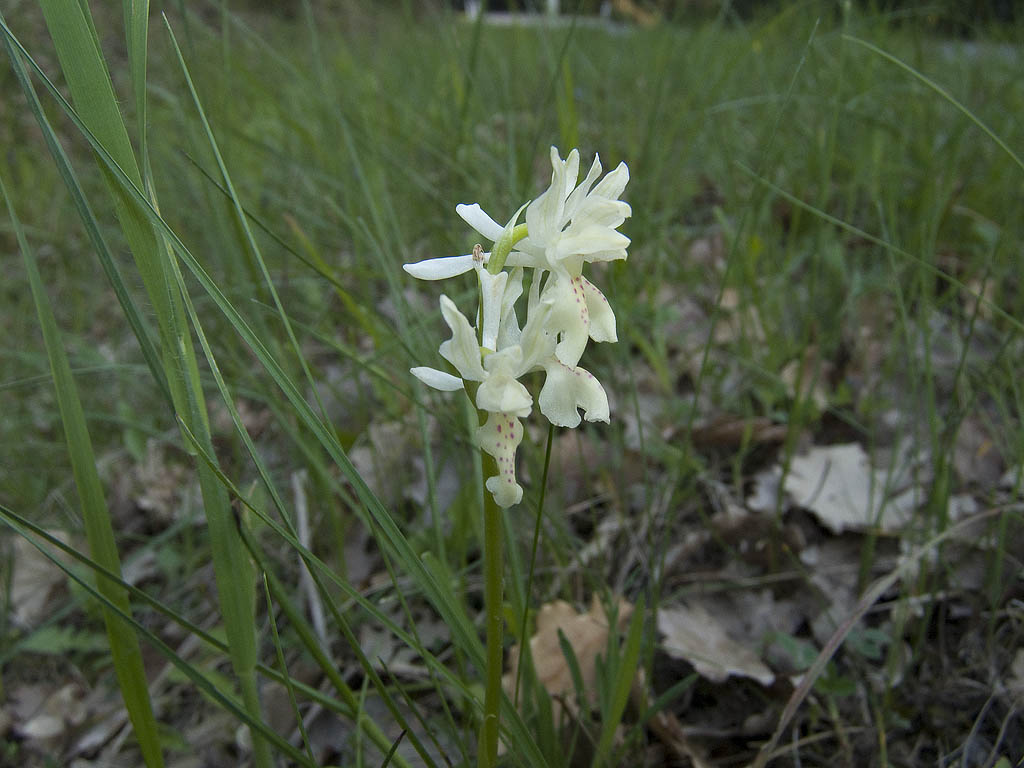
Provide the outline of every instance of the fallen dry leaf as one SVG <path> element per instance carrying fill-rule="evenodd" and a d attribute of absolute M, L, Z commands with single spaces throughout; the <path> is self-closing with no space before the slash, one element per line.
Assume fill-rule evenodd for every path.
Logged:
<path fill-rule="evenodd" d="M 1010 669 L 1010 676 L 1007 682 L 1007 686 L 1010 694 L 1014 702 L 1017 707 L 1024 708 L 1024 647 L 1017 650 Z"/>
<path fill-rule="evenodd" d="M 829 400 L 829 380 L 833 374 L 834 367 L 829 361 L 820 359 L 817 347 L 811 346 L 806 349 L 801 357 L 791 360 L 780 372 L 779 376 L 789 396 L 794 399 L 810 399 L 820 413 L 827 408 Z"/>
<path fill-rule="evenodd" d="M 732 288 L 727 288 L 722 291 L 720 305 L 722 312 L 715 327 L 713 337 L 714 342 L 718 344 L 728 344 L 741 339 L 748 339 L 753 342 L 762 341 L 767 337 L 757 308 L 751 304 L 744 307 L 739 292 Z"/>
<path fill-rule="evenodd" d="M 856 609 L 858 599 L 857 578 L 861 562 L 861 537 L 845 536 L 827 539 L 800 552 L 800 560 L 807 569 L 809 582 L 815 587 L 820 595 L 819 599 L 808 599 L 803 607 L 813 636 L 820 646 L 826 644 L 842 621 Z"/>
<path fill-rule="evenodd" d="M 538 679 L 552 698 L 556 722 L 559 716 L 560 701 L 569 701 L 575 689 L 570 669 L 559 643 L 559 630 L 563 633 L 576 657 L 583 682 L 583 686 L 592 704 L 596 703 L 596 664 L 598 656 L 604 654 L 607 648 L 609 629 L 609 620 L 602 604 L 595 593 L 589 612 L 579 613 L 566 601 L 556 601 L 543 605 L 539 610 L 536 621 L 536 632 L 530 639 L 530 652 Z M 509 672 L 504 679 L 506 690 L 513 690 L 519 658 L 519 648 L 515 645 L 509 652 Z M 633 611 L 632 603 L 620 598 L 617 615 L 617 624 L 620 631 L 625 627 Z"/>
<path fill-rule="evenodd" d="M 784 484 L 785 489 L 797 504 L 810 510 L 834 533 L 877 527 L 889 531 L 901 529 L 908 523 L 914 511 L 923 498 L 923 491 L 915 486 L 905 489 L 893 497 L 890 492 L 891 481 L 888 471 L 874 469 L 860 444 L 843 444 L 813 448 L 806 454 L 794 458 Z"/>
<path fill-rule="evenodd" d="M 50 602 L 55 592 L 65 581 L 64 573 L 38 550 L 33 544 L 19 535 L 12 540 L 13 560 L 10 591 L 10 602 L 14 624 L 23 628 L 30 629 L 51 612 Z M 52 530 L 48 533 L 65 543 L 71 540 L 64 531 Z"/>
<path fill-rule="evenodd" d="M 180 514 L 180 501 L 182 490 L 188 486 L 188 471 L 183 465 L 168 458 L 169 450 L 154 438 L 147 441 L 147 452 L 145 460 L 133 469 L 135 488 L 139 490 L 134 500 L 139 509 L 152 514 L 156 520 L 166 524 L 175 521 Z"/>
<path fill-rule="evenodd" d="M 953 452 L 953 466 L 961 481 L 987 489 L 996 484 L 1004 471 L 1005 465 L 1001 452 L 979 419 L 975 417 L 967 417 L 961 424 L 957 434 Z"/>
<path fill-rule="evenodd" d="M 63 740 L 69 730 L 76 728 L 84 722 L 88 713 L 83 703 L 86 693 L 83 687 L 77 683 L 69 683 L 50 693 L 24 721 L 15 725 L 15 731 L 32 749 L 45 753 L 52 752 L 59 742 Z"/>
<path fill-rule="evenodd" d="M 745 506 L 753 512 L 769 512 L 774 513 L 780 505 L 780 500 L 778 494 L 782 473 L 781 466 L 773 465 L 753 475 L 751 492 L 745 500 Z"/>
<path fill-rule="evenodd" d="M 399 421 L 372 422 L 355 446 L 349 452 L 349 456 L 359 473 L 376 495 L 389 505 L 394 505 L 406 496 L 412 487 L 423 482 L 421 476 L 423 472 L 422 464 L 412 461 L 418 450 L 418 431 Z"/>
<path fill-rule="evenodd" d="M 691 439 L 695 446 L 702 447 L 737 449 L 744 445 L 781 442 L 785 439 L 788 429 L 786 425 L 773 423 L 770 419 L 762 417 L 749 418 L 720 416 L 708 423 L 697 426 L 692 430 Z"/>
<path fill-rule="evenodd" d="M 766 686 L 774 682 L 775 676 L 752 650 L 731 638 L 719 622 L 702 606 L 695 604 L 660 609 L 658 613 L 658 630 L 666 636 L 661 645 L 668 655 L 688 661 L 700 675 L 714 682 L 723 682 L 731 675 L 751 678 Z"/>

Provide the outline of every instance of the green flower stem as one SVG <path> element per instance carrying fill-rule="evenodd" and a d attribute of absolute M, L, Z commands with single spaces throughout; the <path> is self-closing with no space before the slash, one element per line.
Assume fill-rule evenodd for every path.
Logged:
<path fill-rule="evenodd" d="M 502 538 L 502 510 L 495 502 L 491 493 L 484 489 L 484 563 L 486 630 L 486 680 L 484 704 L 484 718 L 480 733 L 478 760 L 478 768 L 492 768 L 496 765 L 499 734 L 499 714 L 502 692 L 503 650 L 503 561 Z M 483 454 L 483 475 L 485 479 L 498 473 L 494 458 Z"/>
<path fill-rule="evenodd" d="M 514 245 L 528 235 L 527 224 L 516 225 L 512 230 L 506 230 L 495 244 L 487 264 L 487 270 L 492 274 L 496 274 L 501 271 Z"/>

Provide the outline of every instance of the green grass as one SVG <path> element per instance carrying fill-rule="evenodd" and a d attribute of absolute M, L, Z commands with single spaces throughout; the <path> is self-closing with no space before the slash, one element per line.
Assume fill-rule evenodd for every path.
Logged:
<path fill-rule="evenodd" d="M 776 462 L 785 467 L 811 443 L 860 442 L 882 467 L 902 439 L 923 455 L 924 502 L 901 539 L 877 530 L 861 535 L 860 593 L 885 602 L 861 622 L 891 639 L 881 657 L 800 638 L 821 654 L 814 673 L 852 682 L 858 697 L 808 685 L 778 746 L 806 737 L 805 759 L 842 754 L 855 764 L 922 764 L 960 755 L 980 733 L 995 757 L 1012 748 L 1015 714 L 972 698 L 937 714 L 927 703 L 954 695 L 927 681 L 944 664 L 987 692 L 1021 640 L 1018 490 L 964 470 L 962 434 L 978 430 L 1006 470 L 1024 459 L 1020 378 L 1024 80 L 1017 48 L 981 41 L 971 50 L 875 15 L 816 16 L 816 4 L 795 4 L 774 18 L 747 23 L 523 29 L 477 26 L 436 10 L 383 11 L 369 3 L 287 20 L 204 5 L 151 18 L 146 69 L 137 15 L 129 46 L 119 11 L 92 9 L 115 92 L 91 96 L 111 111 L 81 117 L 94 133 L 93 145 L 34 74 L 43 111 L 71 160 L 60 172 L 10 65 L 0 66 L 0 171 L 35 258 L 73 374 L 123 563 L 154 551 L 158 569 L 130 598 L 142 643 L 177 665 L 172 648 L 152 644 L 170 618 L 194 634 L 204 615 L 236 607 L 202 647 L 217 664 L 185 659 L 181 680 L 203 708 L 224 708 L 283 750 L 250 688 L 277 679 L 302 710 L 311 697 L 350 722 L 358 762 L 381 765 L 399 733 L 398 764 L 472 761 L 483 679 L 480 474 L 462 399 L 425 390 L 407 372 L 411 365 L 436 365 L 443 328 L 436 295 L 470 298 L 471 283 L 416 284 L 400 264 L 470 250 L 475 239 L 454 213 L 456 202 L 477 202 L 499 220 L 545 188 L 549 145 L 630 166 L 630 260 L 595 272 L 618 317 L 620 343 L 590 346 L 583 362 L 608 388 L 613 422 L 555 437 L 535 577 L 526 584 L 547 430 L 529 431 L 519 454 L 530 479 L 523 505 L 505 514 L 509 632 L 543 603 L 623 592 L 647 612 L 606 655 L 599 709 L 609 721 L 583 719 L 563 730 L 578 760 L 623 765 L 657 740 L 626 700 L 631 665 L 661 666 L 654 610 L 708 591 L 778 583 L 776 597 L 812 578 L 798 550 L 827 537 L 781 497 L 762 534 L 766 560 L 755 566 L 714 517 L 723 499 L 743 502 L 756 472 Z M 72 470 L 87 451 L 69 448 L 14 223 L 0 220 L 0 506 L 43 528 L 84 532 Z M 509 764 L 570 764 L 543 696 L 527 681 L 522 714 L 503 710 Z M 948 499 L 966 492 L 977 501 L 987 548 L 979 585 L 960 591 Z M 728 755 L 748 762 L 777 726 L 789 693 L 739 682 L 694 693 L 774 718 Z M 23 3 L 5 21 L 37 63 L 62 88 L 57 53 L 36 10 Z M 361 652 L 359 637 L 372 628 L 410 650 L 420 676 L 393 675 Z M 701 439 L 701 429 L 720 416 L 780 426 L 778 445 L 748 432 L 722 448 Z M 32 632 L 2 624 L 4 690 L 18 688 Z M 151 691 L 169 755 L 189 734 L 165 687 Z M 327 615 L 330 647 L 321 648 L 296 585 L 307 568 Z M 943 538 L 939 567 L 893 569 L 893 554 Z M 63 661 L 93 680 L 106 679 L 112 661 L 87 648 Z M 298 542 L 294 475 L 302 470 L 313 538 Z M 710 574 L 707 584 L 672 565 L 685 537 L 708 537 L 686 568 Z M 74 621 L 98 626 L 84 587 L 71 592 Z M 281 674 L 305 665 L 320 669 L 328 694 Z M 298 764 L 315 764 L 302 735 L 287 754 Z M 136 502 L 169 477 L 161 503 Z M 925 734 L 925 757 L 908 757 L 915 733 Z M 101 146 L 121 165 L 124 177 L 94 153 Z M 662 705 L 683 712 L 679 688 Z M 655 683 L 653 698 L 686 676 Z M 1010 726 L 998 744 L 997 709 Z M 620 525 L 602 545 L 601 525 Z M 815 540 L 793 544 L 794 527 Z M 1019 27 L 999 34 L 1020 43 Z"/>

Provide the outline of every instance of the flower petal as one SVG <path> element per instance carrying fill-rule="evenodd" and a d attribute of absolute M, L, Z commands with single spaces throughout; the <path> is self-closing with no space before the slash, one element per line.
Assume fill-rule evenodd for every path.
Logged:
<path fill-rule="evenodd" d="M 456 391 L 464 388 L 464 383 L 462 379 L 440 370 L 428 367 L 413 367 L 409 370 L 413 375 L 425 384 L 435 389 L 443 391 Z"/>
<path fill-rule="evenodd" d="M 547 328 L 550 333 L 560 335 L 555 350 L 555 355 L 563 363 L 571 367 L 578 363 L 587 344 L 590 320 L 582 276 L 570 277 L 554 272 L 544 290 L 543 301 L 552 308 L 547 318 Z"/>
<path fill-rule="evenodd" d="M 594 183 L 600 175 L 602 169 L 599 156 L 595 155 L 595 158 L 590 170 L 582 183 L 573 190 L 569 195 L 566 202 L 564 215 L 568 218 L 575 217 L 580 207 L 585 204 L 587 198 L 590 190 Z"/>
<path fill-rule="evenodd" d="M 578 152 L 574 150 L 566 161 L 561 161 L 556 147 L 551 147 L 552 178 L 550 187 L 531 202 L 526 209 L 526 221 L 531 241 L 542 248 L 549 240 L 557 237 L 564 225 L 563 216 L 565 200 L 569 193 L 566 189 L 567 184 L 575 185 L 576 177 L 573 175 L 571 182 L 567 182 L 567 166 L 571 166 L 575 157 L 575 169 L 578 173 Z"/>
<path fill-rule="evenodd" d="M 560 239 L 557 247 L 559 255 L 573 255 L 578 254 L 587 255 L 600 252 L 624 250 L 630 243 L 629 238 L 614 229 L 601 226 L 591 226 L 577 233 L 567 234 Z"/>
<path fill-rule="evenodd" d="M 456 206 L 456 211 L 459 216 L 476 231 L 492 242 L 497 241 L 504 228 L 486 214 L 478 204 L 460 204 Z"/>
<path fill-rule="evenodd" d="M 562 201 L 566 201 L 577 184 L 579 172 L 580 158 L 580 154 L 578 149 L 574 148 L 566 158 L 563 164 L 563 171 L 564 185 L 561 191 Z M 556 148 L 552 146 L 551 151 L 553 163 L 558 156 L 558 152 Z"/>
<path fill-rule="evenodd" d="M 553 425 L 573 428 L 579 425 L 581 419 L 577 408 L 583 408 L 586 421 L 609 421 L 609 410 L 607 396 L 599 381 L 584 368 L 567 366 L 555 358 L 551 358 L 545 366 L 547 376 L 538 399 L 541 412 Z"/>
<path fill-rule="evenodd" d="M 584 294 L 589 316 L 589 334 L 591 339 L 598 342 L 617 342 L 616 320 L 613 312 L 604 294 L 585 278 L 581 277 Z"/>
<path fill-rule="evenodd" d="M 497 340 L 503 308 L 504 300 L 509 273 L 502 271 L 497 274 L 492 274 L 485 269 L 480 269 L 479 274 L 481 293 L 482 315 L 481 346 L 493 352 L 497 350 Z"/>
<path fill-rule="evenodd" d="M 629 180 L 629 172 L 628 168 L 624 162 L 620 162 L 619 166 L 613 171 L 607 174 L 594 188 L 590 194 L 614 200 L 619 198 Z"/>
<path fill-rule="evenodd" d="M 494 412 L 488 414 L 488 419 L 477 431 L 477 440 L 480 448 L 494 458 L 498 469 L 498 475 L 488 478 L 485 485 L 493 495 L 495 501 L 501 508 L 507 508 L 522 501 L 523 489 L 516 481 L 515 470 L 515 452 L 523 437 L 523 426 L 513 414 Z"/>
<path fill-rule="evenodd" d="M 519 267 L 511 271 L 502 302 L 502 314 L 496 349 L 503 349 L 520 343 L 521 333 L 515 309 L 515 303 L 523 292 L 522 282 L 524 273 L 523 268 Z"/>
<path fill-rule="evenodd" d="M 528 391 L 522 383 L 513 378 L 503 375 L 492 375 L 479 386 L 476 402 L 478 409 L 490 412 L 506 412 L 522 417 L 528 416 L 532 409 L 533 400 Z"/>
<path fill-rule="evenodd" d="M 523 358 L 520 346 L 512 346 L 487 356 L 483 362 L 488 375 L 477 391 L 476 402 L 478 409 L 493 412 L 504 412 L 523 417 L 528 416 L 532 408 L 533 400 L 528 391 L 518 378 L 523 372 L 522 364 Z"/>
<path fill-rule="evenodd" d="M 543 269 L 547 269 L 548 265 L 547 261 L 544 257 L 543 252 L 539 250 L 527 252 L 521 250 L 511 251 L 505 263 L 508 267 L 529 267 Z M 517 244 L 516 248 L 530 247 L 527 242 L 529 238 Z"/>
<path fill-rule="evenodd" d="M 549 320 L 551 312 L 551 306 L 538 300 L 532 286 L 528 310 L 527 322 L 522 331 L 519 341 L 522 356 L 519 375 L 538 368 L 542 367 L 542 361 L 547 359 L 555 352 L 555 335 L 551 330 Z M 540 281 L 536 274 L 533 279 L 535 284 Z"/>
<path fill-rule="evenodd" d="M 480 359 L 480 350 L 475 333 L 465 317 L 447 296 L 441 295 L 440 300 L 442 314 L 452 333 L 452 338 L 442 343 L 439 349 L 440 354 L 457 369 L 464 379 L 483 381 L 487 376 Z"/>
<path fill-rule="evenodd" d="M 444 279 L 462 274 L 473 268 L 474 263 L 472 254 L 458 256 L 433 258 L 414 263 L 403 264 L 403 269 L 415 278 L 426 280 L 437 280 Z"/>

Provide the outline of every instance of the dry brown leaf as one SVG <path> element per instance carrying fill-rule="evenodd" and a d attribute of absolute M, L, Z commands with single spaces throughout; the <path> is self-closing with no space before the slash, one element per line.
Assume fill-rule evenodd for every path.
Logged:
<path fill-rule="evenodd" d="M 33 544 L 19 535 L 12 541 L 13 561 L 10 592 L 10 601 L 13 621 L 21 627 L 28 629 L 34 627 L 43 618 L 51 612 L 50 602 L 56 590 L 65 583 L 64 573 L 38 550 Z M 71 540 L 64 531 L 51 530 L 49 534 L 67 544 Z"/>
<path fill-rule="evenodd" d="M 782 475 L 781 467 L 774 465 L 755 474 L 753 478 L 752 489 L 745 501 L 745 506 L 755 512 L 774 512 L 779 505 L 778 491 Z"/>
<path fill-rule="evenodd" d="M 559 640 L 559 630 L 563 633 L 576 657 L 585 690 L 593 705 L 596 701 L 596 664 L 598 655 L 603 655 L 608 647 L 609 619 L 600 600 L 594 595 L 590 609 L 585 613 L 579 613 L 566 601 L 556 601 L 543 605 L 536 616 L 536 633 L 530 638 L 530 651 L 537 677 L 553 700 L 553 709 L 557 722 L 560 701 L 569 701 L 575 689 L 570 668 L 563 654 Z M 519 648 L 515 645 L 509 652 L 509 672 L 504 679 L 506 690 L 513 690 L 519 657 Z M 617 615 L 618 630 L 624 629 L 633 611 L 633 605 L 620 597 Z"/>
<path fill-rule="evenodd" d="M 393 505 L 407 496 L 410 489 L 422 482 L 423 464 L 413 460 L 418 453 L 419 431 L 400 421 L 372 422 L 356 445 L 349 452 L 349 456 L 359 473 L 376 495 L 389 505 Z M 410 435 L 417 435 L 416 439 L 410 439 Z"/>
<path fill-rule="evenodd" d="M 686 263 L 696 265 L 707 270 L 714 269 L 718 271 L 723 271 L 725 266 L 725 242 L 721 231 L 715 231 L 708 235 L 695 239 L 687 250 Z M 718 194 L 708 179 L 708 192 L 717 198 Z"/>
<path fill-rule="evenodd" d="M 829 401 L 829 380 L 833 373 L 833 365 L 828 361 L 820 360 L 817 348 L 813 346 L 806 348 L 801 357 L 790 361 L 780 372 L 779 376 L 786 389 L 788 395 L 795 400 L 809 398 L 819 411 L 824 411 Z"/>
<path fill-rule="evenodd" d="M 68 683 L 48 695 L 35 710 L 22 722 L 16 725 L 15 729 L 19 737 L 29 743 L 30 748 L 46 753 L 51 751 L 67 735 L 68 731 L 80 726 L 85 720 L 88 712 L 83 703 L 86 691 L 77 683 Z"/>
<path fill-rule="evenodd" d="M 746 444 L 778 443 L 785 439 L 788 429 L 787 425 L 777 424 L 768 418 L 758 417 L 749 419 L 740 417 L 721 416 L 708 423 L 695 427 L 691 434 L 692 441 L 697 447 L 726 448 L 734 449 Z"/>
<path fill-rule="evenodd" d="M 632 0 L 613 0 L 612 6 L 616 13 L 626 17 L 635 23 L 641 26 L 652 26 L 658 22 L 660 17 L 656 12 L 652 12 L 642 7 Z"/>
<path fill-rule="evenodd" d="M 1010 694 L 1015 704 L 1019 708 L 1024 708 L 1024 648 L 1018 649 L 1011 665 L 1010 676 L 1007 682 L 1007 686 Z"/>
<path fill-rule="evenodd" d="M 977 278 L 970 278 L 962 288 L 964 299 L 964 315 L 969 316 L 978 313 L 983 319 L 991 321 L 994 316 L 993 305 L 998 306 L 997 281 L 993 280 L 983 281 Z"/>
<path fill-rule="evenodd" d="M 982 488 L 990 488 L 998 482 L 1004 471 L 1004 461 L 1000 451 L 978 418 L 968 417 L 962 422 L 958 431 L 953 453 L 953 466 L 961 481 L 965 483 L 970 483 Z"/>
<path fill-rule="evenodd" d="M 923 491 L 914 485 L 894 495 L 887 492 L 891 483 L 888 471 L 874 469 L 860 444 L 843 444 L 813 448 L 806 454 L 794 458 L 784 484 L 785 489 L 797 504 L 812 511 L 826 527 L 836 533 L 846 530 L 861 530 L 874 527 L 891 531 L 904 527 L 923 498 Z"/>
<path fill-rule="evenodd" d="M 160 522 L 169 523 L 177 519 L 180 509 L 179 499 L 183 488 L 187 486 L 188 472 L 184 466 L 168 459 L 163 445 L 155 439 L 149 439 L 147 443 L 147 454 L 145 460 L 133 469 L 136 483 L 135 487 L 143 489 L 135 498 L 135 505 L 140 509 L 152 513 Z"/>
<path fill-rule="evenodd" d="M 841 536 L 826 539 L 818 544 L 808 547 L 800 553 L 800 560 L 808 570 L 809 582 L 819 591 L 820 599 L 812 599 L 803 606 L 814 638 L 821 645 L 826 644 L 842 621 L 856 609 L 858 599 L 857 579 L 861 563 L 861 546 L 860 537 L 850 536 Z"/>
<path fill-rule="evenodd" d="M 694 604 L 660 609 L 658 613 L 658 630 L 666 636 L 661 645 L 668 655 L 688 661 L 700 675 L 714 682 L 723 682 L 731 675 L 751 678 L 766 686 L 774 682 L 775 676 L 752 650 L 731 638 L 719 622 L 702 605 Z"/>
<path fill-rule="evenodd" d="M 751 341 L 763 341 L 766 337 L 757 307 L 750 305 L 744 307 L 739 293 L 734 288 L 727 288 L 722 291 L 720 303 L 721 313 L 715 326 L 713 339 L 716 344 L 726 344 L 745 338 Z"/>

